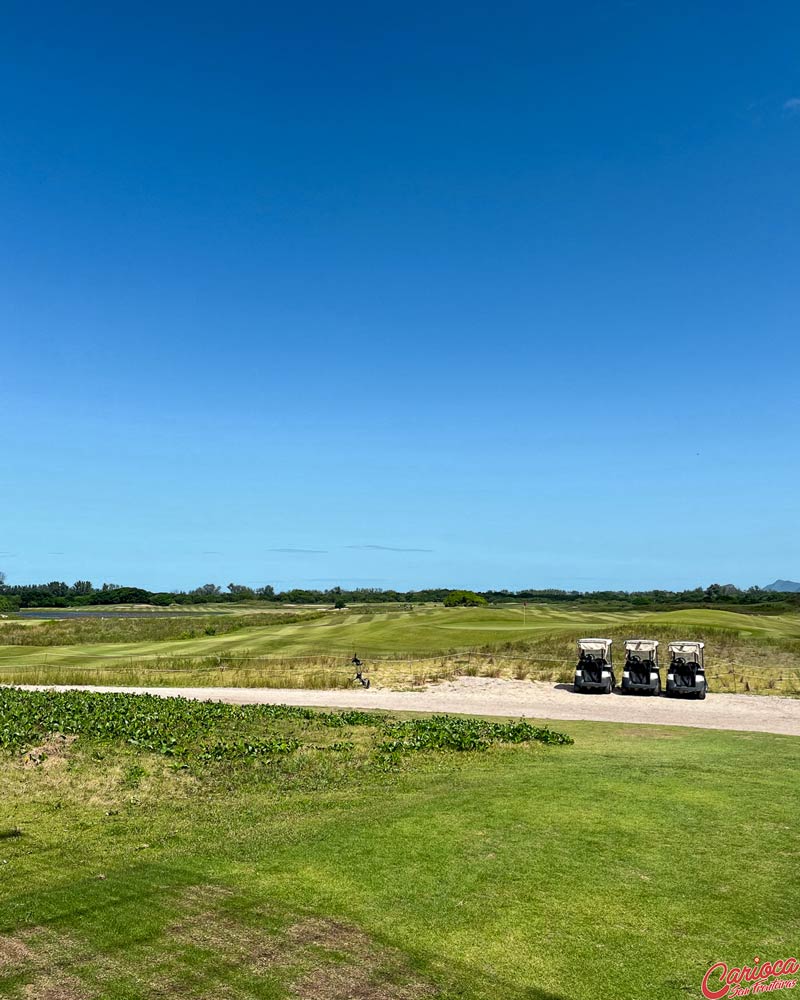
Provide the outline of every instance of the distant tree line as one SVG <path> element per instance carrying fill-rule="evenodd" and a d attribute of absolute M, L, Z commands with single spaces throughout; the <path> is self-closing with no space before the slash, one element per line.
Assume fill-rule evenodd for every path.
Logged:
<path fill-rule="evenodd" d="M 372 588 L 344 589 L 338 586 L 324 590 L 294 589 L 278 592 L 270 585 L 256 588 L 230 582 L 225 589 L 211 582 L 187 591 L 156 592 L 107 582 L 96 588 L 89 580 L 80 580 L 70 585 L 60 580 L 41 584 L 8 585 L 0 572 L 0 611 L 13 611 L 22 608 L 51 607 L 73 607 L 122 604 L 144 604 L 157 607 L 217 603 L 223 604 L 262 601 L 291 605 L 327 604 L 342 608 L 350 604 L 406 604 L 441 603 L 451 606 L 515 603 L 521 602 L 650 609 L 677 609 L 681 607 L 713 606 L 732 609 L 773 611 L 800 610 L 800 594 L 769 591 L 754 586 L 743 590 L 731 584 L 716 584 L 677 592 L 664 590 L 636 591 L 584 591 L 551 589 L 469 591 L 451 588 L 432 588 L 405 592 Z"/>

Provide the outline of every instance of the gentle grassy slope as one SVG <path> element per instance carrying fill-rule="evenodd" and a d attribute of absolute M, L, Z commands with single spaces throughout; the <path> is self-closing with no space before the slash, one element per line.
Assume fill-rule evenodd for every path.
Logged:
<path fill-rule="evenodd" d="M 220 636 L 255 626 L 273 626 L 283 623 L 294 623 L 320 617 L 324 612 L 307 610 L 303 612 L 259 612 L 248 615 L 240 614 L 169 615 L 91 616 L 49 620 L 21 619 L 0 623 L 0 645 L 55 647 L 64 645 L 85 647 L 89 645 L 131 643 L 159 643 L 178 640 L 201 639 L 211 636 Z"/>
<path fill-rule="evenodd" d="M 24 631 L 7 624 L 5 633 L 25 645 L 0 645 L 0 680 L 23 683 L 230 684 L 281 686 L 332 686 L 350 684 L 349 660 L 354 650 L 368 660 L 374 682 L 406 686 L 467 671 L 568 680 L 574 663 L 574 641 L 579 635 L 600 634 L 615 638 L 618 660 L 624 638 L 642 634 L 657 639 L 700 638 L 708 642 L 708 666 L 713 690 L 800 691 L 800 615 L 764 616 L 698 609 L 665 613 L 610 612 L 544 607 L 467 609 L 427 607 L 408 610 L 313 613 L 302 620 L 269 622 L 269 616 L 219 616 L 215 619 L 114 620 L 26 625 Z M 465 650 L 493 651 L 494 659 L 454 655 Z M 37 631 L 51 644 L 62 634 L 70 644 L 35 646 Z M 85 634 L 103 636 L 103 641 L 83 642 Z"/>
<path fill-rule="evenodd" d="M 466 1000 L 549 1000 L 696 996 L 704 970 L 719 958 L 734 964 L 791 953 L 799 934 L 800 786 L 795 779 L 797 741 L 788 737 L 649 727 L 562 723 L 577 742 L 571 747 L 497 747 L 483 754 L 417 755 L 401 773 L 384 775 L 321 765 L 296 772 L 260 768 L 175 772 L 153 755 L 78 744 L 40 764 L 6 763 L 0 772 L 0 832 L 19 826 L 21 836 L 1 838 L 0 996 L 21 997 L 27 983 L 36 980 L 39 997 L 145 1000 L 152 998 L 284 998 L 400 1000 L 429 996 Z"/>
<path fill-rule="evenodd" d="M 529 609 L 526 615 L 519 609 L 448 609 L 429 607 L 408 612 L 333 612 L 321 618 L 287 625 L 258 625 L 238 630 L 230 635 L 204 636 L 170 642 L 126 641 L 126 635 L 134 626 L 132 620 L 108 621 L 107 631 L 115 629 L 122 640 L 48 648 L 48 659 L 94 653 L 98 655 L 208 655 L 243 652 L 255 655 L 272 653 L 301 654 L 351 654 L 355 648 L 369 655 L 401 653 L 427 654 L 535 637 L 542 632 L 560 628 L 609 625 L 630 620 L 630 614 L 591 614 L 554 611 L 546 608 Z M 27 646 L 10 649 L 0 647 L 3 657 L 23 663 L 41 652 Z M 34 641 L 29 627 L 26 631 L 26 644 Z M 84 627 L 75 622 L 69 622 L 72 629 Z M 44 632 L 48 630 L 49 622 L 38 626 Z M 185 620 L 180 622 L 180 629 L 189 628 Z"/>

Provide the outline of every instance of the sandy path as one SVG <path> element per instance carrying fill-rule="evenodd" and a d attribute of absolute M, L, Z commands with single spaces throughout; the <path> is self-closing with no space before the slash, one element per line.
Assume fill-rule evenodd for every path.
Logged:
<path fill-rule="evenodd" d="M 704 728 L 800 735 L 800 700 L 772 696 L 709 694 L 704 702 L 675 699 L 613 695 L 579 695 L 564 686 L 541 682 L 466 677 L 415 691 L 394 691 L 382 688 L 333 690 L 243 688 L 144 688 L 69 686 L 77 689 L 104 692 L 148 693 L 165 697 L 178 695 L 198 700 L 217 700 L 235 704 L 262 703 L 337 708 L 385 709 L 395 711 L 442 712 L 477 715 L 508 716 L 553 720 L 580 720 L 675 725 Z M 41 690 L 49 686 L 19 686 Z"/>

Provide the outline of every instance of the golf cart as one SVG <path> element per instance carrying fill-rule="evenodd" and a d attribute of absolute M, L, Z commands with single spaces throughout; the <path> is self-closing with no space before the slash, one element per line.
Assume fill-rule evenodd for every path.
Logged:
<path fill-rule="evenodd" d="M 622 675 L 621 689 L 623 693 L 637 693 L 653 695 L 661 694 L 661 683 L 658 662 L 658 641 L 642 639 L 632 639 L 625 642 L 626 657 Z"/>
<path fill-rule="evenodd" d="M 696 641 L 669 642 L 670 663 L 668 667 L 666 690 L 667 696 L 692 696 L 698 699 L 705 699 L 708 686 L 704 669 L 704 643 Z"/>
<path fill-rule="evenodd" d="M 587 638 L 578 640 L 579 660 L 575 670 L 574 683 L 574 691 L 579 692 L 585 692 L 594 691 L 602 693 L 611 693 L 616 685 L 611 648 L 612 640 L 603 638 Z"/>

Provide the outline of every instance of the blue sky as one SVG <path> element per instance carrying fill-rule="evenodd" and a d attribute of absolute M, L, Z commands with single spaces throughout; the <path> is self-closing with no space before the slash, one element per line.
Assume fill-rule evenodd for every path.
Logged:
<path fill-rule="evenodd" d="M 747 585 L 800 576 L 799 358 L 800 304 L 800 7 L 795 3 L 550 3 L 263 4 L 5 4 L 0 21 L 0 391 L 2 402 L 0 565 L 11 581 L 88 578 L 170 589 L 211 581 L 287 586 L 680 587 L 719 580 Z"/>

